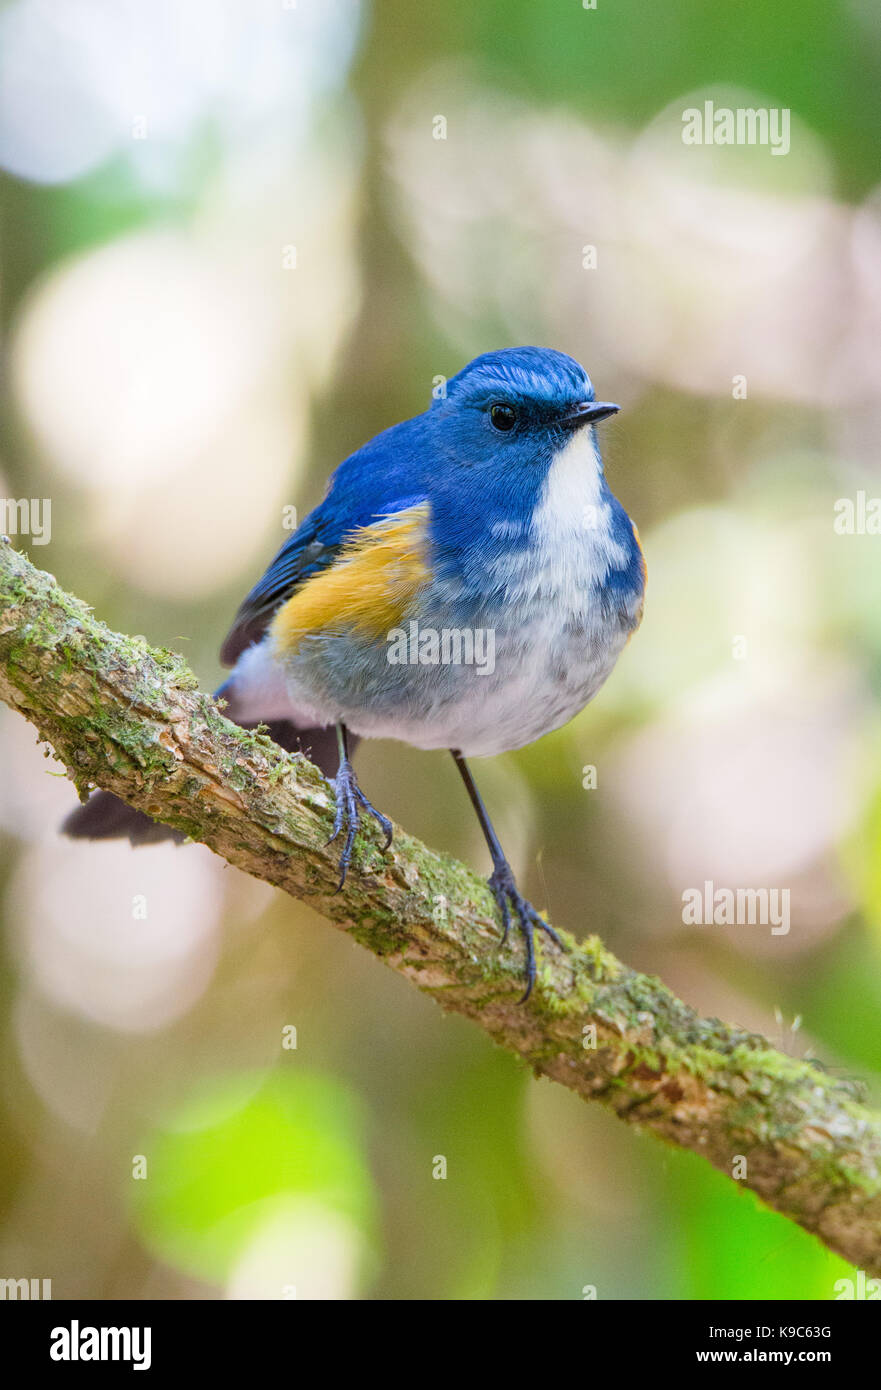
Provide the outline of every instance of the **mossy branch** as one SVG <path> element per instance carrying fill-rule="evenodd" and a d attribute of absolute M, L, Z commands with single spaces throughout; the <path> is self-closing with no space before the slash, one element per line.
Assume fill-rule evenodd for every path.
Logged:
<path fill-rule="evenodd" d="M 864 1270 L 881 1276 L 881 1119 L 862 1107 L 852 1088 L 809 1063 L 780 1054 L 762 1038 L 698 1015 L 657 980 L 623 966 L 594 936 L 565 953 L 542 941 L 538 979 L 530 1002 L 520 1007 L 524 961 L 518 940 L 500 950 L 496 913 L 486 884 L 462 866 L 397 829 L 392 849 L 382 854 L 377 830 L 368 822 L 346 890 L 336 896 L 336 854 L 326 846 L 332 818 L 332 794 L 315 766 L 227 720 L 178 656 L 111 631 L 6 541 L 0 543 L 0 698 L 33 722 L 82 792 L 100 786 L 210 847 L 230 863 L 306 902 L 447 1009 L 474 1020 L 500 1045 L 521 1056 L 535 1072 L 610 1107 L 621 1118 L 700 1155 Z"/>

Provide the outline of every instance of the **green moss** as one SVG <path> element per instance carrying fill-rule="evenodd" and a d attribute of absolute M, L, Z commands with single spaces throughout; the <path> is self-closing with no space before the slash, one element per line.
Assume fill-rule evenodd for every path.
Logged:
<path fill-rule="evenodd" d="M 184 659 L 167 649 L 152 650 L 143 638 L 116 635 L 9 547 L 0 547 L 0 607 L 17 607 L 23 618 L 18 627 L 0 635 L 0 651 L 10 684 L 23 695 L 41 734 L 55 744 L 80 791 L 112 770 L 122 786 L 143 788 L 142 804 L 165 795 L 164 820 L 194 840 L 235 837 L 240 853 L 266 851 L 264 879 L 325 899 L 334 873 L 322 843 L 331 829 L 332 799 L 317 767 L 274 746 L 264 727 L 242 732 L 203 694 Z M 851 1195 L 858 1205 L 878 1195 L 881 1136 L 876 1119 L 855 1106 L 850 1084 L 773 1050 L 765 1039 L 699 1016 L 655 979 L 625 968 L 593 935 L 578 949 L 567 935 L 568 955 L 540 941 L 537 982 L 530 1005 L 521 1012 L 493 1013 L 492 1033 L 540 1074 L 557 1066 L 562 1052 L 572 1063 L 572 1086 L 605 1096 L 617 1113 L 671 1134 L 669 1114 L 678 1092 L 664 1090 L 667 1079 L 679 1076 L 708 1098 L 707 1149 L 717 1156 L 729 1141 L 741 1152 L 780 1162 L 782 1178 L 777 1204 L 784 1210 L 806 1200 L 800 1185 L 807 1181 L 812 1201 L 834 1191 Z M 522 994 L 524 954 L 516 939 L 502 952 L 487 939 L 485 923 L 498 923 L 497 910 L 488 889 L 462 865 L 399 833 L 394 860 L 383 855 L 379 830 L 367 821 L 359 838 L 352 895 L 329 904 L 351 937 L 381 957 L 401 956 L 424 992 L 470 1015 Z M 202 805 L 203 778 L 182 766 L 160 738 L 163 697 L 168 691 L 185 710 L 195 737 L 204 736 L 224 780 L 253 801 L 257 824 L 239 829 L 224 809 Z M 429 929 L 444 960 L 444 984 L 436 985 L 438 959 L 423 960 L 414 939 Z M 68 715 L 57 691 L 68 680 L 90 707 L 84 715 Z M 580 1034 L 583 1020 L 599 1024 L 600 1047 L 586 1055 Z M 170 772 L 186 779 L 169 802 L 167 787 Z M 450 903 L 446 922 L 434 922 L 438 897 Z M 387 904 L 406 901 L 406 926 Z M 853 1126 L 853 1136 L 835 1128 L 843 1114 Z M 152 722 L 139 717 L 137 705 L 156 713 Z"/>
<path fill-rule="evenodd" d="M 376 914 L 372 916 L 364 916 L 357 922 L 346 927 L 347 934 L 381 958 L 398 954 L 407 943 L 409 937 L 401 929 L 400 924 L 393 915 Z"/>

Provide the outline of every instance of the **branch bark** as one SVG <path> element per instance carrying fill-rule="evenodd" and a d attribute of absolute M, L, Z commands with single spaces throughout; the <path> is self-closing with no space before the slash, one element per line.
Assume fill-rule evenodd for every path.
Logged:
<path fill-rule="evenodd" d="M 520 1007 L 524 959 L 518 940 L 500 951 L 498 922 L 487 885 L 456 861 L 434 852 L 399 829 L 387 854 L 369 820 L 359 836 L 359 856 L 344 893 L 335 896 L 336 858 L 326 846 L 332 820 L 332 796 L 325 778 L 305 759 L 227 721 L 179 656 L 111 631 L 4 539 L 0 544 L 0 698 L 33 722 L 83 794 L 94 785 L 107 789 L 208 846 L 230 863 L 306 902 L 442 1005 L 475 1021 L 495 1042 L 523 1058 L 535 1072 L 608 1106 L 622 1119 L 702 1156 L 730 1177 L 740 1156 L 743 1185 L 864 1270 L 881 1276 L 881 1119 L 864 1108 L 854 1087 L 810 1063 L 779 1054 L 764 1038 L 698 1015 L 663 985 L 623 965 L 593 936 L 564 954 L 548 942 L 541 942 L 538 979 L 531 1001 Z"/>

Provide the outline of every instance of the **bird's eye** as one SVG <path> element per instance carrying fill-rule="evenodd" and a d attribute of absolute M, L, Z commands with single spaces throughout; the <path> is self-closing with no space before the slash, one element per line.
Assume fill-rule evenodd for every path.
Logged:
<path fill-rule="evenodd" d="M 499 431 L 508 432 L 514 428 L 517 420 L 516 410 L 508 404 L 498 403 L 492 405 L 490 409 L 490 417 L 492 425 Z"/>

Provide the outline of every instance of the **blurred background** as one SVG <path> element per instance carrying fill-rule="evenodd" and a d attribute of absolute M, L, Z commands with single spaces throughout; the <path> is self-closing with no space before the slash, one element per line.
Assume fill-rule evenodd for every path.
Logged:
<path fill-rule="evenodd" d="M 206 690 L 219 683 L 218 648 L 238 601 L 341 459 L 379 429 L 425 408 L 436 384 L 484 350 L 530 342 L 572 352 L 623 413 L 602 430 L 608 480 L 640 527 L 650 572 L 645 621 L 598 700 L 567 728 L 516 755 L 475 764 L 484 792 L 528 895 L 563 927 L 598 934 L 631 965 L 658 975 L 699 1011 L 740 1024 L 881 1094 L 881 539 L 871 528 L 881 410 L 881 12 L 867 0 L 670 0 L 662 8 L 608 1 L 456 0 L 416 9 L 406 0 L 15 0 L 0 7 L 3 400 L 0 499 L 36 499 L 44 515 L 16 540 L 111 625 L 185 653 Z M 0 1275 L 51 1279 L 54 1298 L 581 1299 L 825 1298 L 852 1269 L 723 1177 L 530 1074 L 295 902 L 227 867 L 203 847 L 74 846 L 56 833 L 76 794 L 18 716 L 0 706 L 0 1130 Z M 369 796 L 416 835 L 489 870 L 451 759 L 376 743 L 358 754 Z M 681 894 L 710 880 L 717 886 L 789 888 L 791 929 L 683 925 Z M 790 110 L 790 149 L 684 145 L 682 112 L 704 104 Z"/>

